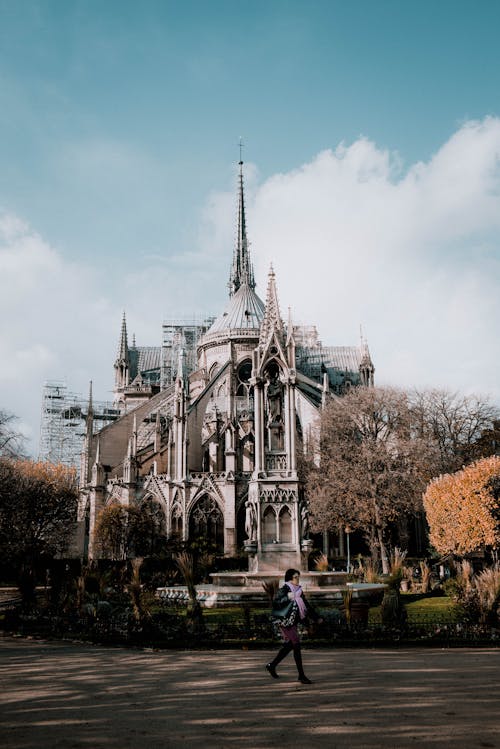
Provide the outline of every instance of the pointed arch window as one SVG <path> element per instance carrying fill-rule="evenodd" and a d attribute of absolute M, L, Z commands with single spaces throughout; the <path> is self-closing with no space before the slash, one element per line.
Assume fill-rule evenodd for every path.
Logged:
<path fill-rule="evenodd" d="M 285 506 L 282 509 L 279 516 L 279 539 L 281 543 L 292 543 L 292 517 L 289 508 Z"/>
<path fill-rule="evenodd" d="M 177 504 L 172 508 L 171 521 L 171 535 L 178 538 L 182 538 L 183 534 L 183 522 L 182 511 L 181 506 Z"/>
<path fill-rule="evenodd" d="M 269 505 L 264 512 L 263 517 L 262 529 L 263 531 L 263 543 L 272 543 L 277 541 L 277 532 L 276 515 L 274 509 Z"/>
<path fill-rule="evenodd" d="M 196 503 L 190 515 L 189 522 L 189 536 L 191 540 L 197 537 L 204 539 L 215 546 L 218 551 L 223 551 L 224 545 L 224 521 L 222 513 L 215 499 L 208 495 L 203 495 Z"/>

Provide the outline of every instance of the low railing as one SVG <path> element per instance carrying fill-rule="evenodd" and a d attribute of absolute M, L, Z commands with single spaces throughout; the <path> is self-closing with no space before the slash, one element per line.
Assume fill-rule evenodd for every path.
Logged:
<path fill-rule="evenodd" d="M 1 624 L 4 630 L 27 636 L 52 636 L 64 639 L 75 639 L 100 643 L 165 647 L 194 646 L 233 646 L 267 644 L 276 639 L 276 632 L 268 611 L 256 610 L 243 605 L 238 612 L 227 613 L 223 609 L 202 614 L 202 630 L 194 636 L 185 614 L 187 601 L 179 596 L 179 600 L 171 600 L 141 623 L 137 621 L 130 607 L 119 611 L 107 609 L 94 615 L 23 615 L 7 611 Z M 390 626 L 368 620 L 352 620 L 349 625 L 338 608 L 318 611 L 324 619 L 323 623 L 301 628 L 301 637 L 312 646 L 373 645 L 397 646 L 408 644 L 423 646 L 499 646 L 498 629 L 464 621 L 453 621 L 431 616 L 407 621 L 404 625 Z"/>

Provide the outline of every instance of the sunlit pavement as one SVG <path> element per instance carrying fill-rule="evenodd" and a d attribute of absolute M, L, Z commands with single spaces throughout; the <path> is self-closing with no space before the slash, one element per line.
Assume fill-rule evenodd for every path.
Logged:
<path fill-rule="evenodd" d="M 242 747 L 252 749 L 325 746 L 331 749 L 369 747 L 445 747 L 462 748 L 500 747 L 500 649 L 304 650 L 305 671 L 315 684 L 306 687 L 298 684 L 291 656 L 280 667 L 281 678 L 273 681 L 263 668 L 272 655 L 272 650 L 166 651 L 115 649 L 86 645 L 1 638 L 0 643 L 0 747 L 26 749 L 82 747 L 128 749 L 132 747 Z"/>

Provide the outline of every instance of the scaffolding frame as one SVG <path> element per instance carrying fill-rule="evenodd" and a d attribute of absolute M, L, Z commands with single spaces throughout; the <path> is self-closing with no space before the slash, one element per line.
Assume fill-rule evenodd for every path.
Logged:
<path fill-rule="evenodd" d="M 214 317 L 206 316 L 202 318 L 180 319 L 165 321 L 162 325 L 162 339 L 160 385 L 162 391 L 173 383 L 176 377 L 179 354 L 182 350 L 184 357 L 184 363 L 187 374 L 195 371 L 197 367 L 197 349 L 200 338 L 205 334 L 214 321 Z"/>
<path fill-rule="evenodd" d="M 84 397 L 69 390 L 65 382 L 61 381 L 46 381 L 43 387 L 40 432 L 39 460 L 74 467 L 78 472 L 80 468 L 80 460 L 87 428 L 87 420 L 89 408 L 89 397 Z M 92 400 L 92 416 L 93 434 L 118 418 L 119 413 L 112 403 Z"/>

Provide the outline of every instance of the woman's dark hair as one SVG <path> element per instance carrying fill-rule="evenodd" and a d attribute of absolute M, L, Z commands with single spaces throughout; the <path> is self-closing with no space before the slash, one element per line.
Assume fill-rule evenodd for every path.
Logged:
<path fill-rule="evenodd" d="M 295 574 L 296 575 L 300 575 L 300 573 L 297 569 L 289 568 L 285 573 L 285 582 L 291 581 Z"/>

